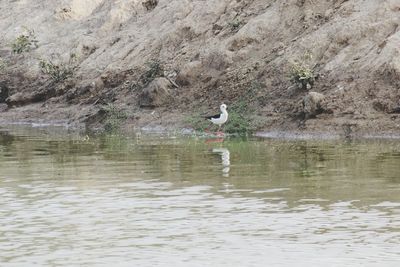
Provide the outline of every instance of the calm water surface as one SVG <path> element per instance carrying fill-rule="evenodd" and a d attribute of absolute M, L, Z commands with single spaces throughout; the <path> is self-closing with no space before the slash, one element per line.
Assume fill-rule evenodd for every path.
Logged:
<path fill-rule="evenodd" d="M 146 136 L 86 138 L 57 129 L 30 129 L 1 127 L 0 133 L 0 266 L 329 266 L 400 266 L 400 141 L 320 141 L 244 140 L 230 139 L 220 143 L 205 139 Z"/>

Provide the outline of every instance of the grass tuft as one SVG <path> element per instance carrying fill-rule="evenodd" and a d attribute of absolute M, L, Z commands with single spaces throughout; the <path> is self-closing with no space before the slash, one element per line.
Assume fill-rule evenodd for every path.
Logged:
<path fill-rule="evenodd" d="M 17 37 L 11 45 L 13 53 L 16 54 L 20 54 L 22 53 L 31 51 L 33 48 L 37 48 L 38 46 L 38 42 L 36 38 L 36 36 L 33 30 L 27 28 L 23 28 L 25 29 L 25 33 L 22 34 Z"/>
<path fill-rule="evenodd" d="M 229 26 L 231 31 L 234 32 L 240 31 L 239 30 L 244 23 L 242 23 L 244 22 L 238 19 L 236 19 L 228 23 Z"/>
<path fill-rule="evenodd" d="M 290 67 L 290 80 L 300 88 L 306 90 L 310 90 L 312 87 L 315 81 L 316 76 L 310 62 L 312 59 L 312 55 L 309 53 L 305 53 L 301 59 L 293 62 Z"/>
<path fill-rule="evenodd" d="M 48 76 L 49 76 L 49 78 L 55 82 L 59 82 L 65 80 L 73 75 L 77 67 L 77 61 L 78 57 L 74 54 L 70 54 L 70 58 L 69 58 L 68 62 L 63 62 L 55 63 L 54 61 L 50 60 L 45 60 L 41 59 L 39 63 L 39 66 L 42 73 Z"/>

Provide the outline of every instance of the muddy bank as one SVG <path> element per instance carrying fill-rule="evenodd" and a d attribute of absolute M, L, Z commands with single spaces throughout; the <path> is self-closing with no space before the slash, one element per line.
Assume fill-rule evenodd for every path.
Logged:
<path fill-rule="evenodd" d="M 221 102 L 225 102 L 230 110 L 251 121 L 256 131 L 283 131 L 307 133 L 332 133 L 342 136 L 397 134 L 400 130 L 400 51 L 399 44 L 400 3 L 395 0 L 372 0 L 367 2 L 359 0 L 335 1 L 292 0 L 284 1 L 266 0 L 218 1 L 203 1 L 131 0 L 116 3 L 110 0 L 69 0 L 61 1 L 39 0 L 35 1 L 1 1 L 0 29 L 3 34 L 0 44 L 0 122 L 15 121 L 64 121 L 68 124 L 97 129 L 103 127 L 109 119 L 103 109 L 109 105 L 124 114 L 123 128 L 163 127 L 179 129 L 191 126 L 188 119 L 209 112 L 216 112 Z"/>

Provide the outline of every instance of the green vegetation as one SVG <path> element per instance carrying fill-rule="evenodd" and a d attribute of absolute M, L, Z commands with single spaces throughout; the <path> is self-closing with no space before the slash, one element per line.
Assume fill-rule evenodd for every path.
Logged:
<path fill-rule="evenodd" d="M 130 89 L 133 90 L 141 89 L 145 87 L 156 78 L 164 76 L 164 69 L 160 61 L 156 60 L 147 63 L 147 70 L 142 74 L 137 82 L 133 83 Z"/>
<path fill-rule="evenodd" d="M 252 115 L 252 111 L 249 107 L 248 102 L 242 100 L 233 104 L 229 110 L 229 117 L 227 123 L 223 127 L 224 131 L 228 133 L 233 133 L 244 134 L 249 133 L 255 130 L 253 123 Z"/>
<path fill-rule="evenodd" d="M 300 88 L 310 90 L 315 80 L 315 77 L 312 69 L 307 66 L 297 62 L 291 66 L 291 78 L 292 82 L 293 82 L 300 87 Z"/>
<path fill-rule="evenodd" d="M 237 32 L 243 24 L 243 22 L 241 20 L 237 19 L 234 20 L 227 24 L 229 25 L 232 32 Z"/>
<path fill-rule="evenodd" d="M 122 123 L 124 123 L 126 120 L 128 116 L 127 116 L 126 112 L 118 108 L 113 104 L 109 104 L 106 106 L 102 108 L 105 113 L 104 128 L 107 133 L 114 133 L 119 131 L 121 127 Z"/>
<path fill-rule="evenodd" d="M 205 119 L 203 115 L 199 112 L 195 112 L 186 118 L 185 121 L 191 127 L 195 130 L 198 131 L 203 132 L 209 128 L 211 127 L 211 123 Z"/>
<path fill-rule="evenodd" d="M 262 86 L 259 82 L 253 81 L 247 91 L 240 100 L 231 104 L 229 111 L 229 118 L 224 128 L 226 132 L 230 133 L 234 133 L 245 134 L 250 133 L 256 130 L 259 126 L 256 120 L 255 111 L 255 107 L 250 105 L 252 104 L 254 105 L 257 101 L 257 93 L 261 90 Z"/>
<path fill-rule="evenodd" d="M 59 82 L 64 80 L 72 76 L 77 67 L 77 58 L 76 54 L 71 54 L 70 57 L 69 61 L 65 63 L 64 62 L 58 63 L 56 63 L 51 60 L 40 60 L 39 65 L 40 68 L 42 73 L 47 75 L 55 82 Z"/>
<path fill-rule="evenodd" d="M 26 28 L 25 29 L 26 32 L 18 36 L 11 45 L 13 53 L 16 54 L 20 54 L 26 52 L 28 52 L 34 48 L 38 48 L 38 42 L 35 35 L 34 31 Z"/>
<path fill-rule="evenodd" d="M 301 61 L 296 61 L 290 65 L 290 80 L 294 83 L 301 88 L 305 90 L 310 90 L 313 85 L 315 80 L 315 76 L 313 68 L 310 63 L 311 59 L 312 59 L 312 55 L 308 53 L 307 53 L 302 57 Z"/>

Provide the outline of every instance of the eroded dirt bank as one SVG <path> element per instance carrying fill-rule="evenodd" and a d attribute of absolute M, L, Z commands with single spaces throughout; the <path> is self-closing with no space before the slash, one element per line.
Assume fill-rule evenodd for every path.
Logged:
<path fill-rule="evenodd" d="M 370 133 L 396 133 L 400 131 L 400 2 L 396 0 L 287 0 L 283 1 L 269 0 L 213 0 L 207 1 L 183 0 L 136 0 L 116 1 L 109 0 L 17 1 L 5 0 L 0 2 L 0 29 L 2 33 L 0 48 L 1 63 L 0 88 L 0 122 L 19 121 L 59 121 L 95 127 L 103 124 L 105 119 L 104 106 L 110 104 L 126 114 L 126 124 L 130 127 L 157 126 L 181 127 L 189 126 L 187 118 L 210 110 L 217 111 L 219 103 L 224 102 L 230 107 L 245 106 L 247 115 L 259 130 L 281 130 L 307 132 L 338 132 L 344 135 Z M 310 71 L 312 77 L 303 84 L 296 84 L 293 69 Z M 15 49 L 22 34 L 33 40 L 21 53 Z"/>

